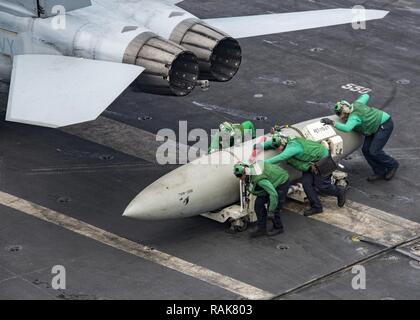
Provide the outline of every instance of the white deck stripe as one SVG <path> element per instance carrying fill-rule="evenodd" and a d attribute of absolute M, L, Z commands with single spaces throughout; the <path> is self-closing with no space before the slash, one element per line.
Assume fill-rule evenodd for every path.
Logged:
<path fill-rule="evenodd" d="M 389 213 L 358 203 L 348 200 L 344 208 L 338 208 L 336 199 L 331 197 L 322 197 L 324 212 L 310 217 L 314 219 L 337 227 L 356 234 L 361 235 L 376 241 L 386 246 L 392 246 L 410 239 L 416 236 L 420 236 L 420 224 Z M 285 208 L 293 212 L 303 214 L 304 207 L 302 204 L 291 201 L 286 204 Z"/>
<path fill-rule="evenodd" d="M 210 270 L 168 254 L 129 240 L 96 227 L 81 221 L 9 194 L 0 191 L 0 204 L 19 211 L 42 220 L 62 227 L 66 229 L 117 249 L 144 259 L 200 280 L 227 290 L 244 298 L 251 299 L 269 299 L 275 295 L 232 278 Z"/>
<path fill-rule="evenodd" d="M 79 137 L 86 140 L 105 146 L 132 156 L 140 158 L 152 162 L 156 162 L 156 150 L 159 142 L 156 142 L 156 136 L 151 133 L 119 122 L 102 116 L 100 116 L 97 120 L 68 127 L 61 128 L 60 130 Z"/>

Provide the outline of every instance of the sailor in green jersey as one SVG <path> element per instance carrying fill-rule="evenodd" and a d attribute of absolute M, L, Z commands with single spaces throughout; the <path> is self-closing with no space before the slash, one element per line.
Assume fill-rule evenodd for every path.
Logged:
<path fill-rule="evenodd" d="M 241 163 L 234 165 L 234 175 L 246 183 L 250 192 L 256 196 L 255 207 L 254 207 L 257 217 L 257 228 L 251 232 L 251 237 L 255 237 L 268 234 L 267 235 L 272 236 L 283 232 L 284 231 L 281 219 L 281 211 L 287 195 L 290 183 L 288 172 L 279 166 L 257 162 L 251 166 Z M 272 221 L 273 226 L 271 230 L 267 230 L 267 219 Z M 268 213 L 267 211 L 266 204 L 268 204 Z"/>
<path fill-rule="evenodd" d="M 229 122 L 225 122 L 219 125 L 219 132 L 212 137 L 211 144 L 209 148 L 209 154 L 219 150 L 231 147 L 249 140 L 256 139 L 256 131 L 254 125 L 251 121 L 246 121 L 240 124 L 233 124 Z"/>
<path fill-rule="evenodd" d="M 278 164 L 281 162 L 286 161 L 289 165 L 302 172 L 302 184 L 310 204 L 310 208 L 305 210 L 304 215 L 309 216 L 323 212 L 322 205 L 317 194 L 317 191 L 328 195 L 337 197 L 338 204 L 339 208 L 344 206 L 346 198 L 345 196 L 346 190 L 333 184 L 331 179 L 331 175 L 325 177 L 318 174 L 314 164 L 329 155 L 329 151 L 320 143 L 302 138 L 289 138 L 279 133 L 272 135 L 272 139 L 263 143 L 259 148 L 270 149 L 278 149 L 281 153 L 265 161 L 266 164 Z"/>
<path fill-rule="evenodd" d="M 362 150 L 364 156 L 373 170 L 374 174 L 368 177 L 368 181 L 372 181 L 384 179 L 391 180 L 394 176 L 400 164 L 389 155 L 385 153 L 383 149 L 390 137 L 392 133 L 394 125 L 391 116 L 387 113 L 379 109 L 367 105 L 370 97 L 367 93 L 359 97 L 353 104 L 343 100 L 337 103 L 335 109 L 336 113 L 344 123 L 336 122 L 327 118 L 321 120 L 324 124 L 328 124 L 333 126 L 339 130 L 345 132 L 355 131 L 365 136 L 364 144 Z"/>

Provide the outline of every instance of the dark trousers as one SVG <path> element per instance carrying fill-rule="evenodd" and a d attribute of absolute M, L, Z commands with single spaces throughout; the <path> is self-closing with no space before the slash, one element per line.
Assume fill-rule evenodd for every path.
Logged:
<path fill-rule="evenodd" d="M 278 204 L 275 210 L 275 213 L 273 223 L 274 228 L 278 229 L 283 228 L 281 217 L 281 211 L 286 200 L 286 199 L 290 185 L 290 181 L 288 181 L 283 184 L 277 187 L 276 189 L 278 196 Z M 269 195 L 259 196 L 256 199 L 254 209 L 256 213 L 258 222 L 257 220 L 258 227 L 262 229 L 266 229 L 267 221 L 267 210 L 266 205 L 270 206 L 269 205 Z"/>
<path fill-rule="evenodd" d="M 325 177 L 315 174 L 311 172 L 304 172 L 303 174 L 302 181 L 303 187 L 309 201 L 311 207 L 315 209 L 322 209 L 322 205 L 317 194 L 317 189 L 321 193 L 327 195 L 334 196 L 338 196 L 339 192 L 338 186 L 333 185 L 331 179 L 331 175 Z"/>
<path fill-rule="evenodd" d="M 398 165 L 398 162 L 393 158 L 384 152 L 383 149 L 390 137 L 392 133 L 394 127 L 392 119 L 390 119 L 379 127 L 378 131 L 374 134 L 366 137 L 362 148 L 362 152 L 367 161 L 372 168 L 375 174 L 381 176 L 385 176 L 387 173 Z"/>

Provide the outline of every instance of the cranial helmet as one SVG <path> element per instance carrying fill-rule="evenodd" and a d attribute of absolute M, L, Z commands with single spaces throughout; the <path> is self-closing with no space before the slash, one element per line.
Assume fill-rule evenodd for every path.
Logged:
<path fill-rule="evenodd" d="M 335 112 L 338 116 L 339 115 L 343 112 L 343 113 L 350 114 L 353 110 L 353 105 L 348 102 L 349 101 L 342 100 L 338 102 L 337 103 L 335 107 Z"/>
<path fill-rule="evenodd" d="M 281 146 L 285 146 L 288 142 L 288 137 L 283 135 L 279 133 L 275 133 L 272 137 L 272 145 L 277 148 Z"/>
<path fill-rule="evenodd" d="M 233 127 L 232 123 L 226 122 L 222 122 L 224 123 L 220 124 L 219 128 L 221 132 L 227 135 L 229 135 L 233 136 L 235 133 L 234 127 Z"/>
<path fill-rule="evenodd" d="M 234 165 L 234 175 L 237 177 L 242 177 L 246 172 L 247 165 L 243 163 L 238 163 Z"/>

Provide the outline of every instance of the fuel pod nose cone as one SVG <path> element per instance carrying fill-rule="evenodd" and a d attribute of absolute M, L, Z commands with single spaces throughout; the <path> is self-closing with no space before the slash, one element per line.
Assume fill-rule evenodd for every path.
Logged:
<path fill-rule="evenodd" d="M 178 168 L 162 177 L 142 191 L 129 205 L 122 216 L 143 220 L 154 220 L 183 218 L 197 215 L 221 208 L 227 203 L 233 203 L 237 201 L 239 197 L 239 183 L 233 174 L 233 166 L 237 161 L 230 152 L 224 151 L 220 151 L 203 157 Z"/>

